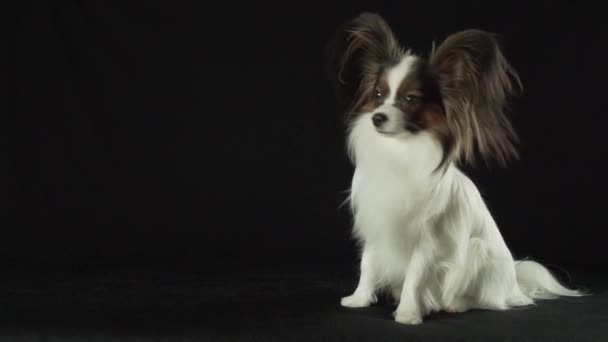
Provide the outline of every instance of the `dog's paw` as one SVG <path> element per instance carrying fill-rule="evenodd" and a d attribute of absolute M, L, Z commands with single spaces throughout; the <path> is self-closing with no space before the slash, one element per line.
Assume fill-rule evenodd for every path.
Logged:
<path fill-rule="evenodd" d="M 445 306 L 444 311 L 448 313 L 462 313 L 468 311 L 470 307 L 469 303 L 465 300 L 461 298 L 453 300 L 450 303 Z"/>
<path fill-rule="evenodd" d="M 341 305 L 347 307 L 354 308 L 358 308 L 370 306 L 371 304 L 376 302 L 376 300 L 375 296 L 368 296 L 357 294 L 353 294 L 353 295 L 341 298 Z"/>
<path fill-rule="evenodd" d="M 395 321 L 402 324 L 415 325 L 420 324 L 424 321 L 423 320 L 420 314 L 416 312 L 404 311 L 399 311 L 395 312 Z"/>

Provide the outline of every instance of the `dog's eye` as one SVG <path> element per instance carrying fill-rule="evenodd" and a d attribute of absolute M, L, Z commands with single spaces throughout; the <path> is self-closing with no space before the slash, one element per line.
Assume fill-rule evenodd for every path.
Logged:
<path fill-rule="evenodd" d="M 414 95 L 405 95 L 407 96 L 402 96 L 398 98 L 398 101 L 408 103 L 414 102 L 418 97 Z"/>
<path fill-rule="evenodd" d="M 375 97 L 379 98 L 382 97 L 382 93 L 380 89 L 376 87 L 374 90 L 374 93 Z"/>

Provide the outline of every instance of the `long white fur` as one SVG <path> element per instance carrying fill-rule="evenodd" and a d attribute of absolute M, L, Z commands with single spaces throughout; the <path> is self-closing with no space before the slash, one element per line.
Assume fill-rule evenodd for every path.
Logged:
<path fill-rule="evenodd" d="M 565 288 L 541 265 L 532 261 L 515 261 L 503 239 L 495 222 L 473 182 L 452 163 L 445 173 L 434 171 L 442 157 L 441 145 L 431 134 L 423 131 L 413 134 L 401 130 L 389 135 L 379 133 L 372 123 L 371 117 L 375 112 L 361 114 L 350 128 L 348 145 L 355 168 L 351 190 L 350 201 L 354 216 L 354 234 L 362 245 L 361 272 L 358 286 L 352 295 L 342 298 L 341 304 L 348 307 L 365 307 L 375 302 L 378 291 L 389 290 L 399 304 L 395 312 L 396 321 L 409 324 L 419 324 L 428 313 L 439 311 L 462 312 L 473 308 L 501 310 L 532 304 L 536 298 L 551 298 L 557 296 L 580 296 L 581 292 Z M 391 91 L 382 109 L 393 120 L 397 118 L 390 111 L 395 91 L 402 79 L 406 76 L 415 57 L 406 54 L 399 65 L 389 71 L 388 80 Z"/>

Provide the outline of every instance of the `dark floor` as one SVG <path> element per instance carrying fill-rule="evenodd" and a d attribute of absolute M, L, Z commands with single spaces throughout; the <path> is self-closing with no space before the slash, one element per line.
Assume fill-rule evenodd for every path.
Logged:
<path fill-rule="evenodd" d="M 40 340 L 100 341 L 115 340 L 164 340 L 168 341 L 221 340 L 277 340 L 324 341 L 328 340 L 405 341 L 461 340 L 492 341 L 504 340 L 519 341 L 608 341 L 608 276 L 589 273 L 571 273 L 574 280 L 594 293 L 590 297 L 570 298 L 539 302 L 535 307 L 504 312 L 474 311 L 462 314 L 439 314 L 431 316 L 420 326 L 405 326 L 393 322 L 391 315 L 394 308 L 387 304 L 364 309 L 347 309 L 339 306 L 339 298 L 350 292 L 355 284 L 355 274 L 348 267 L 339 272 L 325 271 L 260 271 L 243 273 L 206 275 L 202 272 L 128 270 L 81 273 L 5 273 L 0 296 L 0 339 L 13 341 Z"/>

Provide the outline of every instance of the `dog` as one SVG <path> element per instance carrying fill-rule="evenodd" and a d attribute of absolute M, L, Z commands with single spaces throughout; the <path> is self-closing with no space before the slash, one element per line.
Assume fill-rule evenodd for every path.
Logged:
<path fill-rule="evenodd" d="M 375 13 L 363 13 L 350 21 L 340 30 L 332 44 L 332 61 L 338 98 L 347 100 L 347 147 L 354 169 L 349 198 L 353 219 L 353 235 L 361 246 L 360 275 L 355 292 L 341 299 L 341 305 L 352 308 L 365 307 L 375 303 L 380 292 L 391 294 L 397 304 L 393 319 L 403 324 L 420 324 L 428 314 L 439 311 L 462 312 L 472 309 L 502 310 L 534 304 L 535 300 L 567 296 L 581 296 L 584 292 L 565 287 L 542 264 L 529 260 L 515 260 L 474 183 L 458 168 L 464 164 L 475 165 L 478 160 L 495 161 L 503 165 L 518 157 L 517 145 L 518 137 L 507 115 L 508 99 L 523 87 L 515 69 L 505 58 L 497 34 L 477 29 L 467 29 L 450 35 L 437 46 L 433 46 L 427 58 L 402 47 L 393 31 L 383 17 Z"/>

